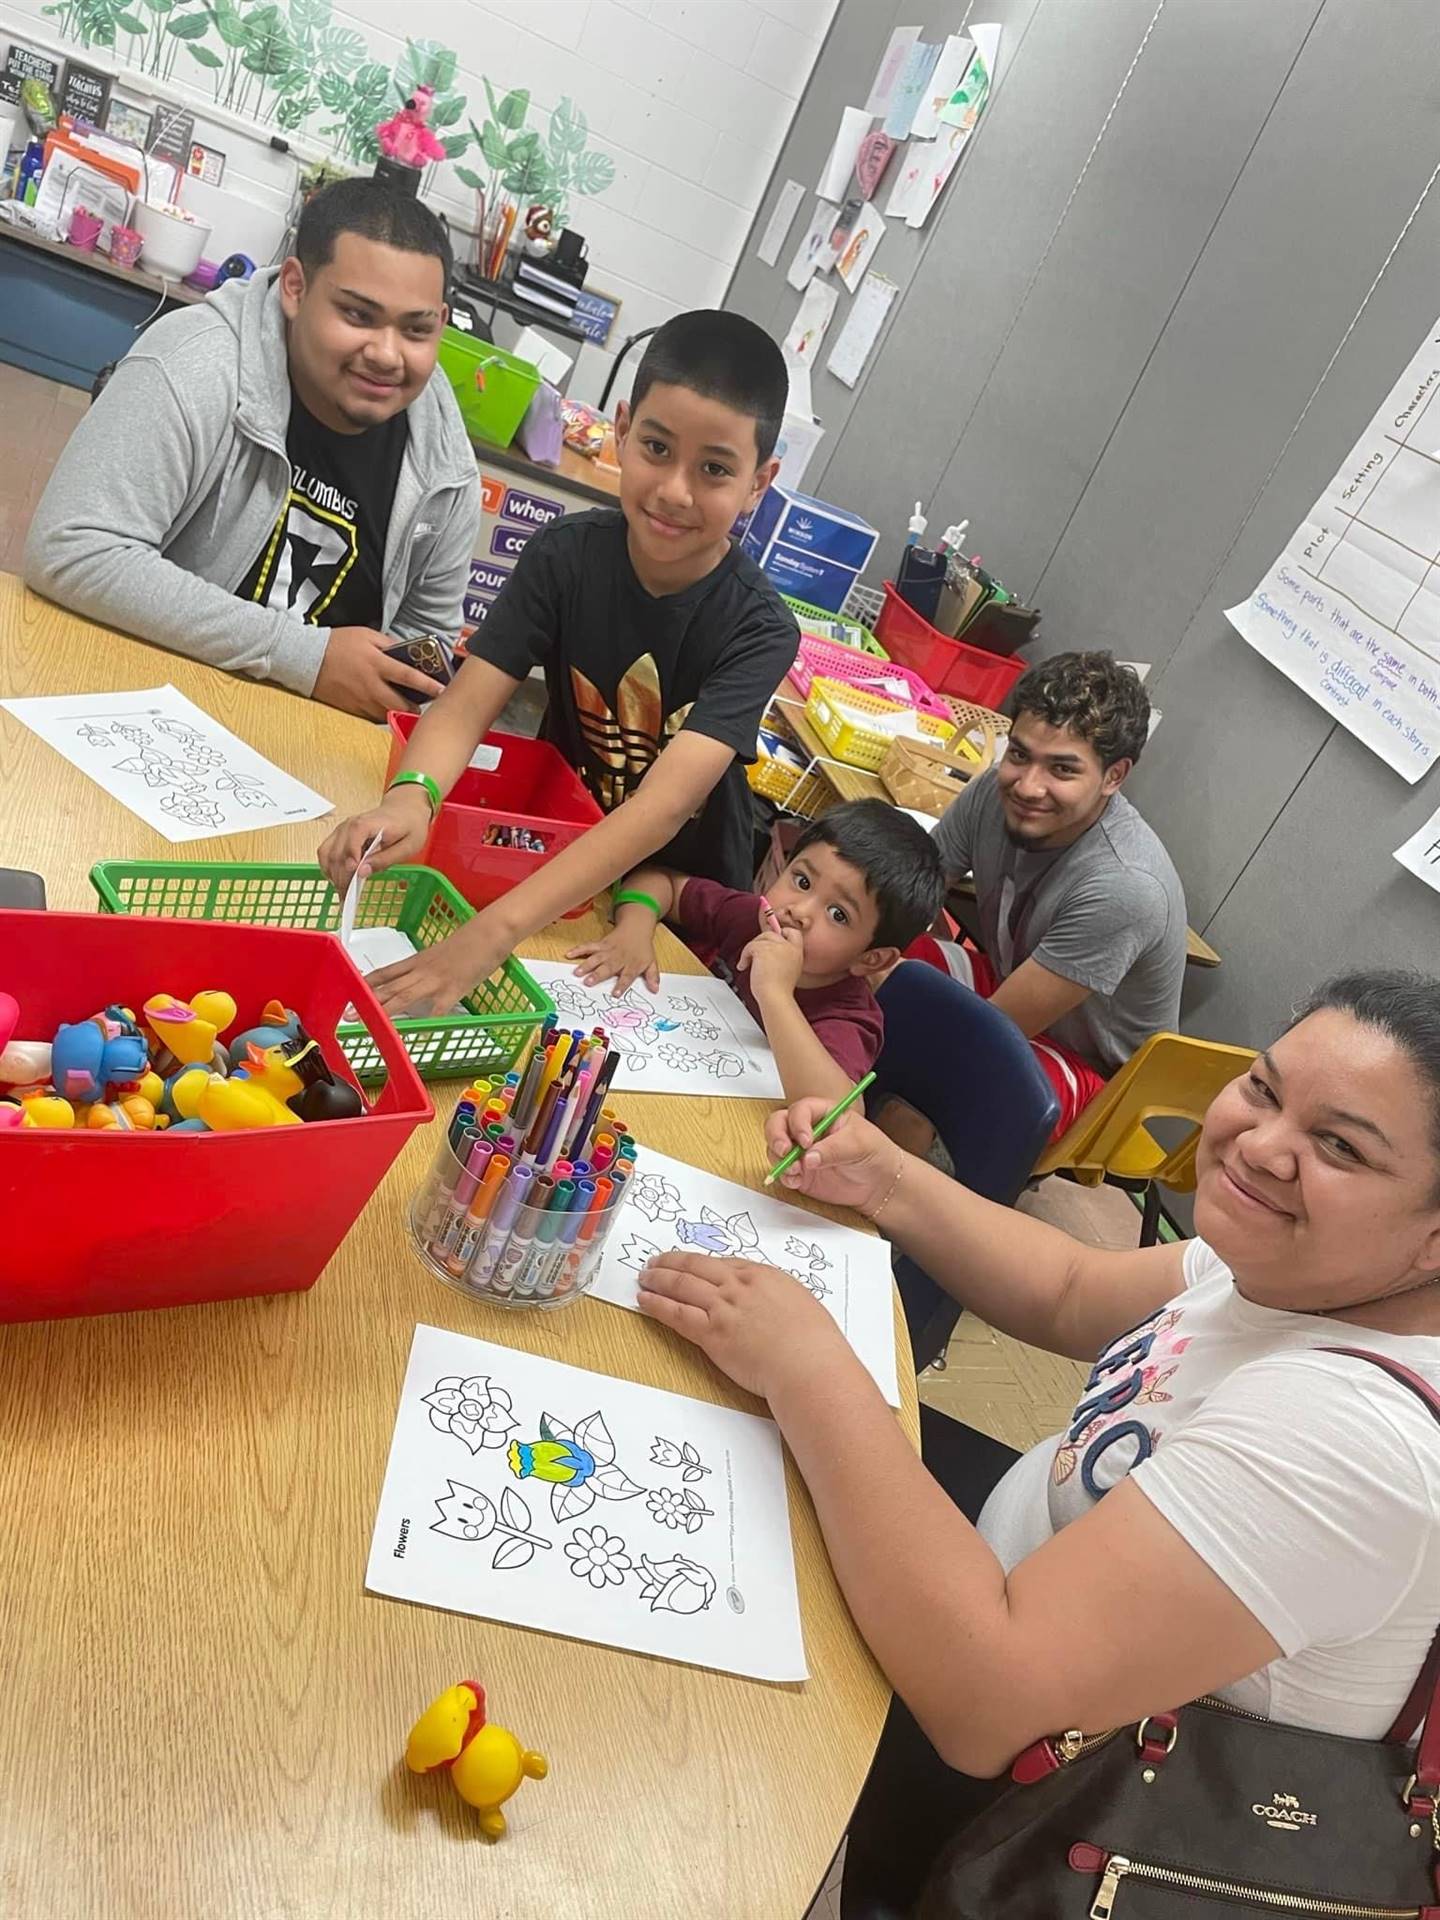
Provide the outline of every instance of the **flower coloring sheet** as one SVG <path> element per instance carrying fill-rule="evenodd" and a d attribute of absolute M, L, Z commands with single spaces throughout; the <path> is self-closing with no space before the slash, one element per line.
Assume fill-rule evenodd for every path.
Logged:
<path fill-rule="evenodd" d="M 366 1587 L 374 1593 L 757 1678 L 788 1681 L 806 1678 L 781 1444 L 774 1422 L 422 1324 L 415 1329 L 368 1560 Z"/>
<path fill-rule="evenodd" d="M 589 988 L 576 978 L 573 963 L 525 959 L 525 967 L 553 1000 L 562 1026 L 603 1027 L 614 1050 L 622 1056 L 613 1084 L 617 1092 L 634 1090 L 667 1094 L 695 1093 L 782 1101 L 783 1087 L 767 1038 L 730 986 L 710 975 L 662 974 L 658 997 L 638 985 L 613 999 L 609 984 Z"/>
<path fill-rule="evenodd" d="M 624 1208 L 607 1244 L 593 1290 L 598 1298 L 638 1312 L 638 1273 L 656 1253 L 678 1251 L 746 1259 L 781 1268 L 806 1286 L 832 1315 L 891 1406 L 899 1407 L 889 1244 L 805 1210 L 772 1192 L 760 1193 L 674 1160 L 645 1144 L 637 1170 L 628 1184 Z"/>
<path fill-rule="evenodd" d="M 330 802 L 263 757 L 169 684 L 141 691 L 23 698 L 0 702 L 2 706 L 164 838 L 179 843 L 317 818 L 332 811 Z"/>

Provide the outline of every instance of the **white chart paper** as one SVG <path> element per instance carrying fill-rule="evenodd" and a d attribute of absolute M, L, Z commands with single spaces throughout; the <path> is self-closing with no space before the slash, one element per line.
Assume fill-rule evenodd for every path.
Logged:
<path fill-rule="evenodd" d="M 168 840 L 179 843 L 317 818 L 331 811 L 330 802 L 278 768 L 168 684 L 140 691 L 18 698 L 0 704 L 112 796 Z"/>
<path fill-rule="evenodd" d="M 1440 328 L 1436 322 L 1334 477 L 1248 601 L 1225 614 L 1244 639 L 1406 780 L 1416 782 L 1440 753 L 1440 405 Z"/>
<path fill-rule="evenodd" d="M 827 370 L 849 387 L 855 386 L 881 331 L 899 289 L 896 283 L 876 272 L 866 274 L 827 362 Z"/>
<path fill-rule="evenodd" d="M 1395 851 L 1394 858 L 1411 873 L 1440 893 L 1440 811 L 1437 811 L 1416 833 Z"/>
<path fill-rule="evenodd" d="M 900 1404 L 895 1348 L 890 1252 L 887 1242 L 806 1211 L 771 1191 L 762 1194 L 665 1156 L 643 1141 L 641 1158 L 628 1186 L 624 1211 L 609 1240 L 594 1291 L 600 1299 L 637 1311 L 637 1275 L 654 1255 L 675 1250 L 749 1260 L 783 1269 L 805 1285 L 831 1314 L 891 1407 Z"/>
<path fill-rule="evenodd" d="M 365 1586 L 374 1593 L 770 1681 L 806 1678 L 780 1438 L 773 1422 L 421 1324 L 415 1330 L 370 1549 Z"/>
<path fill-rule="evenodd" d="M 604 1027 L 614 1050 L 622 1056 L 613 1084 L 617 1091 L 635 1090 L 669 1094 L 689 1093 L 780 1100 L 784 1098 L 782 1082 L 765 1034 L 729 986 L 709 975 L 662 974 L 658 997 L 637 985 L 615 1000 L 608 984 L 590 988 L 575 978 L 574 963 L 525 959 L 525 967 L 554 1001 L 561 1024 Z"/>
<path fill-rule="evenodd" d="M 806 192 L 801 182 L 788 179 L 782 188 L 757 250 L 758 258 L 766 265 L 773 266 L 777 263 L 781 249 Z"/>

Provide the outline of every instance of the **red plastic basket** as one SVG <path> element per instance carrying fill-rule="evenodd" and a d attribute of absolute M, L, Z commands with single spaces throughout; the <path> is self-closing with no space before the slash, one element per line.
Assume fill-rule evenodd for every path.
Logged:
<path fill-rule="evenodd" d="M 874 632 L 891 657 L 918 673 L 935 691 L 997 709 L 1012 686 L 1028 668 L 1024 660 L 996 655 L 940 633 L 900 597 L 891 581 L 884 582 L 885 602 Z"/>
<path fill-rule="evenodd" d="M 807 696 L 817 675 L 914 707 L 917 711 L 948 722 L 950 711 L 917 672 L 895 661 L 883 661 L 852 648 L 803 634 L 789 675 L 803 695 Z M 898 685 L 905 691 L 890 691 Z"/>
<path fill-rule="evenodd" d="M 602 811 L 564 757 L 549 742 L 493 731 L 484 742 L 501 750 L 500 766 L 493 771 L 466 769 L 442 805 L 420 861 L 449 878 L 471 905 L 481 908 L 499 898 L 603 818 Z M 398 768 L 419 717 L 412 712 L 391 712 L 388 717 L 391 739 L 387 783 Z M 537 834 L 545 842 L 543 852 L 486 844 L 487 830 L 509 826 Z"/>
<path fill-rule="evenodd" d="M 268 998 L 295 1007 L 336 1073 L 350 1077 L 334 1031 L 351 1003 L 384 1060 L 389 1075 L 368 1113 L 353 1119 L 263 1130 L 167 1137 L 162 1133 L 4 1129 L 0 1140 L 0 1320 L 16 1321 L 175 1306 L 304 1289 L 314 1283 L 411 1134 L 434 1112 L 401 1040 L 341 945 L 331 935 L 209 922 L 0 910 L 0 978 L 20 1004 L 19 1038 L 48 1039 L 62 1021 L 83 1020 L 109 1003 L 137 1008 L 156 991 L 187 996 L 206 987 L 222 987 L 238 1002 L 236 1033 L 258 1022 Z"/>

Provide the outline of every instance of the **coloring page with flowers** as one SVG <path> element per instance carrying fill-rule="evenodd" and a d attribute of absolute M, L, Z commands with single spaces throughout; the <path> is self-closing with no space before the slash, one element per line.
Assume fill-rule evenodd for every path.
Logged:
<path fill-rule="evenodd" d="M 383 1595 L 767 1680 L 806 1679 L 781 1444 L 774 1422 L 421 1324 L 416 1326 L 370 1549 L 365 1586 Z"/>
<path fill-rule="evenodd" d="M 609 1303 L 638 1311 L 637 1276 L 657 1253 L 679 1251 L 750 1260 L 786 1271 L 813 1293 L 838 1324 L 891 1406 L 901 1405 L 896 1361 L 890 1248 L 884 1240 L 824 1218 L 770 1192 L 756 1192 L 667 1157 L 647 1144 L 627 1186 L 624 1210 L 606 1246 L 592 1292 Z"/>
<path fill-rule="evenodd" d="M 785 1092 L 766 1036 L 729 985 L 709 975 L 661 974 L 661 993 L 653 996 L 639 984 L 615 999 L 608 984 L 590 988 L 577 979 L 572 963 L 526 959 L 526 968 L 554 1001 L 561 1026 L 603 1027 L 621 1060 L 612 1085 L 617 1092 L 632 1090 L 670 1094 L 691 1093 L 782 1100 Z"/>

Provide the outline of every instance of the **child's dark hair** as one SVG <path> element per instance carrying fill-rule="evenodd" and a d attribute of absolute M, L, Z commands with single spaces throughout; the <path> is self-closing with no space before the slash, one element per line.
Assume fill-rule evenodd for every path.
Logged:
<path fill-rule="evenodd" d="M 711 309 L 691 311 L 668 320 L 653 334 L 636 374 L 631 399 L 633 411 L 655 383 L 685 387 L 754 419 L 758 466 L 770 459 L 778 437 L 788 397 L 788 375 L 781 349 L 761 327 L 737 313 Z"/>
<path fill-rule="evenodd" d="M 442 263 L 444 289 L 448 291 L 453 269 L 453 252 L 444 223 L 415 197 L 403 194 L 373 178 L 355 177 L 335 182 L 311 197 L 301 212 L 293 250 L 308 273 L 332 262 L 337 236 L 346 232 L 402 250 L 434 256 Z"/>
<path fill-rule="evenodd" d="M 1004 711 L 1013 718 L 1031 713 L 1051 726 L 1072 731 L 1092 746 L 1106 769 L 1121 760 L 1138 761 L 1148 735 L 1150 703 L 1137 674 L 1105 651 L 1061 653 L 1030 667 L 1004 701 Z"/>
<path fill-rule="evenodd" d="M 871 945 L 903 948 L 929 928 L 943 904 L 945 885 L 942 862 L 930 833 L 909 815 L 876 797 L 839 804 L 804 829 L 788 856 L 793 860 L 814 844 L 827 845 L 862 874 L 880 912 Z"/>

